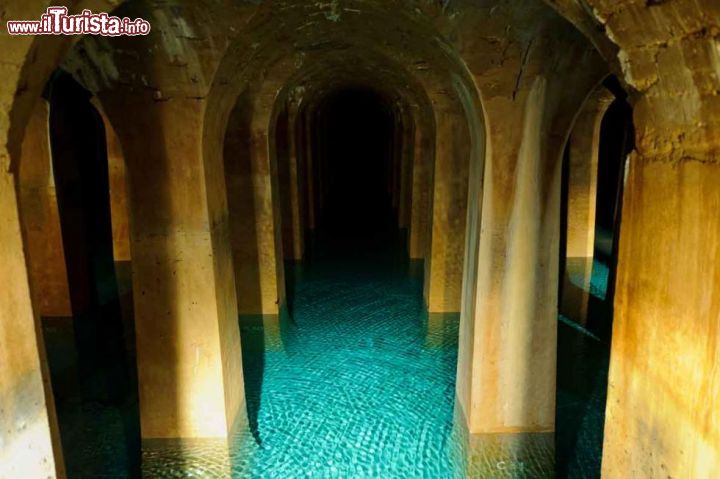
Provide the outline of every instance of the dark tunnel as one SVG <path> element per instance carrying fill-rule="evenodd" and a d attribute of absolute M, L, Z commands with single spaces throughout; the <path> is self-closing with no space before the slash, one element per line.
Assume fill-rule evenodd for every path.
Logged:
<path fill-rule="evenodd" d="M 371 90 L 358 88 L 349 88 L 330 92 L 317 109 L 312 127 L 315 131 L 313 149 L 319 161 L 315 174 L 320 183 L 321 205 L 320 227 L 326 231 L 357 234 L 384 231 L 390 226 L 392 207 L 388 186 L 391 180 L 393 154 L 399 146 L 393 143 L 394 129 L 400 127 L 390 107 L 383 97 Z"/>

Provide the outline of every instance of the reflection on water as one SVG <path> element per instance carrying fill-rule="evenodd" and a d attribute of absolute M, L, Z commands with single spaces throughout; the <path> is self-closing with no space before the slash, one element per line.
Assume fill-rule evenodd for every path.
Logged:
<path fill-rule="evenodd" d="M 591 272 L 589 280 L 589 285 L 585 284 L 585 280 L 589 279 L 584 276 L 584 272 L 580 273 L 569 269 L 569 279 L 575 286 L 584 290 L 596 298 L 601 300 L 605 300 L 608 287 L 609 275 L 609 268 L 606 263 L 596 258 L 591 263 Z"/>
<path fill-rule="evenodd" d="M 421 319 L 425 325 L 424 332 L 425 337 L 424 346 L 431 349 L 433 348 L 448 349 L 457 348 L 458 338 L 458 328 L 460 317 L 459 313 L 429 313 L 424 310 L 421 314 Z"/>
<path fill-rule="evenodd" d="M 400 248 L 382 248 L 377 245 L 344 244 L 316 251 L 307 263 L 288 266 L 287 276 L 292 282 L 292 315 L 240 317 L 248 418 L 230 440 L 156 440 L 143 442 L 142 464 L 144 477 L 329 478 L 380 477 L 384 478 L 553 477 L 556 473 L 553 434 L 468 436 L 455 404 L 458 315 L 429 315 L 424 312 L 422 296 L 423 271 L 405 259 Z M 563 464 L 564 477 L 589 477 L 598 476 L 605 391 L 594 376 L 596 363 L 585 361 L 584 354 L 603 354 L 586 348 L 585 339 L 577 330 L 560 325 L 561 340 L 578 345 L 570 349 L 560 344 L 562 362 L 572 356 L 572 368 L 586 362 L 581 374 L 559 374 L 558 431 L 564 442 L 558 449 L 558 462 Z M 60 418 L 70 477 L 128 477 L 122 442 L 111 406 L 90 407 L 81 399 L 60 402 Z M 57 370 L 64 360 L 62 333 L 47 333 L 51 366 Z M 578 383 L 566 388 L 568 380 Z"/>
<path fill-rule="evenodd" d="M 457 404 L 453 428 L 452 442 L 454 447 L 453 469 L 455 477 L 478 478 L 550 478 L 555 477 L 554 433 L 510 433 L 469 435 L 461 408 Z"/>

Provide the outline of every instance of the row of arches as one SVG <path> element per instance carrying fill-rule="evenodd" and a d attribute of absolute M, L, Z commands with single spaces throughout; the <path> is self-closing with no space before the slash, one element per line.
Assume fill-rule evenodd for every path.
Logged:
<path fill-rule="evenodd" d="M 391 196 L 388 202 L 394 209 L 392 221 L 401 227 L 411 225 L 402 223 L 401 207 L 407 214 L 414 209 L 419 209 L 414 191 L 409 191 L 414 167 L 417 163 L 431 156 L 420 142 L 422 149 L 416 149 L 413 135 L 401 130 L 407 123 L 394 121 L 392 106 L 370 90 L 355 89 L 351 90 L 331 90 L 308 121 L 318 122 L 322 127 L 307 127 L 296 116 L 291 130 L 288 111 L 282 111 L 266 126 L 268 133 L 260 136 L 268 141 L 259 145 L 260 150 L 267 148 L 266 171 L 270 184 L 258 187 L 256 176 L 264 167 L 251 162 L 260 155 L 253 152 L 253 137 L 246 122 L 243 126 L 243 113 L 247 114 L 246 97 L 241 97 L 230 119 L 223 152 L 225 167 L 227 195 L 228 200 L 229 226 L 236 282 L 239 315 L 266 314 L 280 314 L 283 305 L 278 300 L 284 292 L 285 284 L 282 267 L 283 259 L 301 260 L 304 249 L 293 241 L 287 244 L 275 236 L 271 242 L 261 237 L 263 226 L 262 214 L 265 214 L 265 227 L 271 226 L 284 237 L 285 232 L 304 232 L 315 228 L 304 221 L 299 225 L 293 223 L 300 220 L 292 217 L 293 209 L 302 220 L 308 217 L 301 212 L 302 202 L 316 205 L 315 215 L 318 224 L 329 223 L 348 229 L 350 233 L 372 227 L 378 218 L 387 217 L 388 211 L 383 212 L 380 199 L 385 195 Z M 117 239 L 114 254 L 105 255 L 105 260 L 114 258 L 116 269 L 126 260 L 122 238 L 127 229 L 127 212 L 120 210 L 108 224 L 109 211 L 105 211 L 105 247 L 112 244 L 112 231 Z M 109 184 L 94 184 L 99 193 L 89 204 L 96 205 L 104 204 L 105 208 L 124 203 L 122 189 L 126 180 L 122 173 L 113 175 L 106 171 L 93 176 L 115 179 L 120 189 L 113 195 Z M 274 289 L 270 289 L 270 301 L 265 302 L 276 309 L 265 309 L 261 292 L 263 285 L 260 276 L 261 248 L 279 255 L 274 271 L 264 273 L 275 282 Z M 379 142 L 360 152 L 353 163 L 347 164 L 327 163 L 343 152 L 342 145 L 361 145 L 365 142 L 372 142 L 374 136 Z M 97 338 L 114 341 L 122 340 L 123 335 L 119 329 L 113 335 L 84 334 L 76 332 L 84 325 L 75 320 L 76 339 L 82 352 L 83 335 L 85 345 L 95 348 L 101 345 Z M 53 88 L 63 88 L 63 81 L 84 96 L 83 101 L 87 102 L 88 93 L 66 74 L 60 72 L 58 86 L 53 82 Z M 298 193 L 304 189 L 306 194 L 315 188 L 300 183 L 302 177 L 318 182 L 318 197 L 302 196 Z M 374 156 L 378 162 L 375 169 L 363 164 L 367 181 L 357 180 L 362 177 L 357 165 L 361 161 Z M 308 163 L 299 164 L 298 157 L 313 157 L 318 163 L 315 175 L 310 171 L 302 171 Z M 343 187 L 357 183 L 357 189 L 348 191 L 333 189 L 333 185 L 320 186 L 329 179 L 339 181 Z M 94 151 L 106 150 L 104 128 L 100 128 L 98 135 L 89 137 L 98 139 L 100 146 L 89 143 Z M 94 317 L 88 320 L 86 326 L 96 327 L 110 318 L 96 311 Z M 87 138 L 69 135 L 65 140 L 70 146 L 87 144 Z M 305 149 L 298 147 L 300 134 L 309 132 L 314 135 L 328 135 L 323 138 L 311 137 L 306 140 Z M 88 103 L 87 117 L 101 125 L 100 114 Z M 376 135 L 368 135 L 367 126 L 363 120 L 375 119 Z M 122 355 L 114 358 L 113 364 L 135 363 L 136 357 L 123 358 Z M 69 253 L 87 257 L 94 257 L 73 245 Z M 132 307 L 125 317 L 126 327 L 133 330 Z M 350 168 L 344 171 L 317 174 L 317 170 L 332 168 Z M 366 215 L 367 200 L 377 200 L 379 204 Z M 428 180 L 427 189 L 421 196 L 432 198 L 434 189 Z M 99 287 L 106 283 L 102 279 L 86 282 L 90 286 Z M 99 156 L 93 156 L 93 162 L 103 165 L 105 160 Z M 412 257 L 412 240 L 407 238 L 408 255 Z M 68 95 L 64 99 L 76 104 L 81 100 Z M 107 384 L 119 384 L 115 378 L 107 376 Z M 97 361 L 81 361 L 77 363 L 98 365 Z M 403 169 L 406 177 L 405 193 L 402 184 Z M 346 115 L 358 115 L 356 124 Z M 68 284 L 76 285 L 77 281 L 70 275 Z M 466 278 L 478 274 L 471 271 L 465 271 Z M 291 161 L 296 161 L 295 172 L 291 171 Z M 364 189 L 374 184 L 375 188 L 369 193 Z M 470 184 L 481 188 L 482 180 Z M 466 252 L 466 265 L 469 260 L 473 253 Z M 136 432 L 130 427 L 128 440 Z M 115 157 L 113 163 L 122 162 L 122 157 Z M 431 224 L 432 218 L 424 218 L 424 223 Z M 255 206 L 265 200 L 265 208 Z M 472 238 L 465 238 L 466 243 L 472 245 Z M 108 138 L 111 142 L 116 141 L 112 133 Z M 141 353 L 140 368 L 149 366 L 142 364 L 143 359 Z M 579 149 L 584 155 L 594 153 Z M 149 411 L 144 414 L 155 416 L 155 412 Z M 114 285 L 113 290 L 120 291 L 119 285 Z M 348 135 L 358 135 L 362 138 L 352 138 Z M 54 109 L 63 111 L 61 104 Z M 400 132 L 393 131 L 393 127 L 400 128 Z M 480 138 L 475 145 L 483 145 Z M 133 414 L 131 409 L 129 419 L 131 423 Z M 475 215 L 480 206 L 475 204 Z M 157 350 L 158 346 L 155 342 L 152 349 Z M 100 364 L 100 370 L 109 371 Z M 412 134 L 415 126 L 410 122 Z M 38 261 L 40 271 L 44 265 Z M 137 403 L 133 406 L 137 415 Z M 77 244 L 69 239 L 68 244 Z M 132 455 L 134 451 L 128 450 L 128 454 Z M 410 202 L 401 206 L 402 201 Z M 59 210 L 64 208 L 61 201 Z M 140 335 L 150 334 L 139 331 Z M 127 371 L 123 376 L 127 381 Z M 345 135 L 338 138 L 335 134 Z M 335 211 L 330 205 L 336 205 Z M 466 214 L 463 205 L 462 214 Z M 56 379 L 57 384 L 64 384 Z M 293 150 L 296 156 L 292 159 Z M 281 227 L 276 226 L 279 220 Z"/>
<path fill-rule="evenodd" d="M 423 140 L 435 139 L 430 231 L 426 240 L 426 301 L 431 309 L 462 305 L 458 393 L 470 432 L 551 431 L 553 426 L 555 361 L 557 296 L 563 151 L 578 109 L 607 68 L 579 35 L 543 5 L 532 6 L 541 12 L 543 30 L 520 27 L 520 38 L 487 55 L 467 33 L 487 18 L 485 10 L 460 17 L 464 23 L 439 26 L 464 40 L 447 42 L 431 34 L 426 42 L 419 39 L 432 22 L 408 22 L 406 31 L 392 33 L 391 57 L 405 60 L 403 69 L 429 72 L 424 88 L 433 107 L 434 131 Z M 337 13 L 324 11 L 321 31 L 333 33 L 317 46 L 316 30 L 293 20 L 304 4 L 284 7 L 287 30 L 296 32 L 295 57 L 280 63 L 281 50 L 273 50 L 281 36 L 268 21 L 277 13 L 267 8 L 232 11 L 234 18 L 252 19 L 224 57 L 215 51 L 165 44 L 157 64 L 147 65 L 136 55 L 118 56 L 117 71 L 128 72 L 139 63 L 146 75 L 126 76 L 112 89 L 82 68 L 76 74 L 85 83 L 99 86 L 99 99 L 123 147 L 129 182 L 134 306 L 139 368 L 140 421 L 144 438 L 227 435 L 243 400 L 242 384 L 238 383 L 240 338 L 235 326 L 241 286 L 230 236 L 232 225 L 223 158 L 226 126 L 238 99 L 259 73 L 269 80 L 250 95 L 252 117 L 249 123 L 252 163 L 267 168 L 252 175 L 253 186 L 272 192 L 272 131 L 277 94 L 287 82 L 268 72 L 274 66 L 288 68 L 304 61 L 328 68 L 328 64 L 304 59 L 314 51 L 348 49 L 337 37 L 357 35 L 358 43 L 385 32 L 381 6 L 354 20 L 352 9 L 344 13 L 347 29 L 333 30 Z M 610 251 L 635 267 L 650 300 L 629 298 L 632 281 L 628 273 L 617 275 L 621 325 L 613 333 L 619 353 L 613 357 L 616 384 L 626 383 L 633 373 L 640 383 L 614 392 L 639 411 L 660 372 L 643 358 L 643 369 L 622 363 L 630 335 L 645 316 L 662 320 L 643 327 L 651 334 L 673 324 L 661 310 L 666 303 L 678 310 L 653 273 L 670 282 L 673 271 L 693 285 L 713 273 L 704 266 L 668 266 L 637 247 L 646 232 L 685 245 L 696 244 L 696 233 L 683 230 L 672 236 L 647 217 L 664 204 L 688 213 L 698 205 L 663 198 L 663 184 L 675 192 L 687 190 L 662 165 L 682 157 L 664 141 L 656 141 L 693 112 L 679 118 L 656 105 L 658 96 L 646 95 L 636 104 L 635 119 L 646 127 L 638 133 L 636 165 L 627 175 L 631 190 L 624 201 L 632 226 L 624 231 L 624 246 Z M 3 102 L 13 120 L 8 136 L 2 203 L 6 226 L 1 233 L 9 253 L 6 274 L 15 278 L 6 305 L 13 317 L 36 318 L 33 324 L 4 321 L 22 340 L 8 360 L 7 390 L 15 392 L 15 376 L 27 378 L 34 404 L 41 404 L 33 422 L 47 455 L 53 412 L 51 394 L 42 385 L 42 348 L 37 345 L 37 301 L 29 303 L 27 272 L 19 232 L 20 223 L 14 185 L 24 127 L 40 86 L 57 64 L 57 59 L 26 64 L 19 47 L 23 75 L 31 82 L 17 98 Z M 679 440 L 693 451 L 686 460 L 671 456 L 672 465 L 708 472 L 714 467 L 712 451 L 706 445 L 716 429 L 687 420 L 688 400 L 681 398 L 659 405 L 652 403 L 639 416 L 658 426 L 663 445 L 669 440 L 661 433 L 680 425 Z M 462 249 L 447 248 L 459 235 L 441 236 L 458 224 L 441 211 L 438 186 L 462 176 L 452 162 L 458 145 L 468 161 L 470 229 L 460 228 Z M 658 466 L 653 458 L 633 459 L 620 447 L 622 437 L 639 442 L 632 420 L 610 400 L 605 470 L 611 473 L 643 466 Z M 258 272 L 267 274 L 269 289 L 260 278 L 261 291 L 277 304 L 282 304 L 281 239 L 278 205 L 266 196 L 260 211 L 272 219 L 271 242 L 276 255 Z M 712 202 L 713 164 L 682 162 L 682 167 Z M 694 143 L 683 149 L 693 158 L 704 158 L 714 143 L 705 125 L 688 136 Z M 610 20 L 609 28 L 626 33 L 615 39 L 622 48 L 633 41 L 621 22 L 641 15 L 635 5 Z M 707 308 L 690 301 L 699 331 L 713 331 Z M 668 85 L 632 77 L 631 82 L 642 92 L 667 93 Z M 483 151 L 473 137 L 459 145 L 447 139 L 463 135 L 463 127 L 488 137 Z M 687 380 L 690 390 L 710 391 L 713 371 Z M 674 342 L 704 368 L 710 356 L 688 347 L 682 336 Z M 431 77 L 448 66 L 446 52 L 457 49 L 462 60 L 449 69 L 449 77 Z M 506 6 L 492 12 L 522 24 L 522 16 Z M 678 55 L 690 40 L 683 37 L 662 55 Z M 388 65 L 360 54 L 365 71 Z M 227 21 L 216 24 L 213 39 L 230 35 Z M 443 284 L 464 262 L 464 281 Z M 170 33 L 179 27 L 159 14 L 156 21 Z M 402 51 L 403 35 L 409 35 L 417 50 Z M 651 348 L 649 356 L 660 362 L 670 353 Z M 570 92 L 561 79 L 570 71 L 576 89 Z M 644 58 L 641 49 L 631 48 L 626 61 Z M 51 56 L 67 48 L 69 39 L 50 48 Z M 641 188 L 653 172 L 657 173 L 652 188 Z M 193 21 L 218 12 L 188 14 Z M 559 32 L 545 38 L 538 34 L 561 26 Z M 516 68 L 503 69 L 507 53 Z M 23 442 L 23 433 L 11 434 L 10 441 Z M 163 43 L 162 36 L 148 39 L 150 46 Z M 552 55 L 558 46 L 566 47 L 563 56 Z M 168 339 L 168 347 L 158 346 L 157 337 Z M 262 48 L 252 40 L 271 38 Z M 148 131 L 154 131 L 153 142 L 143 141 Z M 636 264 L 633 253 L 637 251 L 645 263 Z M 448 80 L 459 75 L 462 87 Z M 427 71 L 418 58 L 427 56 Z M 667 7 L 656 7 L 670 18 Z M 648 197 L 659 200 L 650 208 Z M 381 77 L 388 83 L 395 73 Z M 53 45 L 52 38 L 37 43 Z M 502 336 L 502 347 L 492 340 Z M 647 451 L 640 440 L 637 450 Z"/>

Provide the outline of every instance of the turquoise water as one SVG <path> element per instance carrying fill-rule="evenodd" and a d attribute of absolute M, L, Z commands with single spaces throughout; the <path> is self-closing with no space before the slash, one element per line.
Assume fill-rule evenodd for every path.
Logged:
<path fill-rule="evenodd" d="M 606 345 L 564 324 L 559 324 L 558 377 L 558 434 L 538 437 L 477 439 L 470 442 L 454 423 L 458 315 L 426 315 L 422 300 L 423 265 L 408 261 L 399 241 L 382 236 L 373 239 L 321 241 L 312 247 L 307 261 L 287 267 L 288 311 L 280 317 L 240 317 L 249 426 L 241 429 L 231 441 L 145 442 L 142 454 L 143 476 L 162 478 L 358 478 L 553 477 L 557 460 L 559 477 L 597 477 L 600 463 L 606 373 Z M 131 476 L 128 465 L 139 452 L 137 447 L 127 443 L 128 431 L 123 425 L 123 408 L 73 396 L 72 391 L 61 392 L 58 407 L 69 478 L 118 478 Z M 46 329 L 53 381 L 67 385 L 71 374 L 60 366 L 71 342 L 62 328 Z"/>
<path fill-rule="evenodd" d="M 229 462 L 235 477 L 272 478 L 327 477 L 437 478 L 454 476 L 452 434 L 457 346 L 458 315 L 437 318 L 429 325 L 422 298 L 422 269 L 403 259 L 392 249 L 344 243 L 341 250 L 324 249 L 305 264 L 287 268 L 289 291 L 289 313 L 278 319 L 270 317 L 240 317 L 246 392 L 252 437 L 242 436 L 235 441 Z M 195 473 L 189 477 L 211 477 L 213 467 L 203 465 L 208 454 L 223 455 L 202 444 L 197 451 L 206 458 L 195 464 Z M 157 463 L 158 478 L 173 468 L 167 454 Z"/>
<path fill-rule="evenodd" d="M 348 247 L 344 255 L 333 254 L 315 258 L 304 266 L 287 269 L 295 286 L 290 305 L 291 319 L 282 326 L 283 334 L 261 353 L 245 346 L 244 358 L 251 366 L 260 353 L 265 355 L 260 394 L 250 395 L 257 402 L 257 430 L 260 442 L 251 471 L 251 477 L 304 477 L 311 471 L 317 477 L 443 477 L 449 474 L 451 459 L 449 441 L 452 425 L 457 344 L 457 317 L 428 328 L 427 317 L 423 314 L 422 269 L 412 267 L 391 251 Z M 249 343 L 247 328 L 242 326 L 243 346 Z M 245 382 L 252 382 L 253 370 Z"/>
<path fill-rule="evenodd" d="M 605 300 L 608 287 L 609 275 L 609 268 L 605 262 L 596 258 L 593 260 L 590 284 L 589 293 L 598 299 Z M 585 289 L 584 278 L 580 275 L 570 273 L 569 277 L 571 282 L 580 289 Z"/>

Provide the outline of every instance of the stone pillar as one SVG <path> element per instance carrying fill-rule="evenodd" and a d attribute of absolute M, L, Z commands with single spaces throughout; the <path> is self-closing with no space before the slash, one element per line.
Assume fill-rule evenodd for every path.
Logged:
<path fill-rule="evenodd" d="M 407 108 L 403 108 L 401 118 L 401 130 L 400 144 L 396 145 L 400 152 L 400 179 L 399 192 L 398 221 L 400 229 L 408 229 L 410 224 L 412 193 L 412 176 L 414 145 L 414 136 L 415 126 L 412 111 Z"/>
<path fill-rule="evenodd" d="M 279 194 L 282 205 L 282 232 L 284 257 L 288 260 L 299 261 L 303 259 L 304 245 L 304 231 L 302 203 L 302 185 L 303 180 L 299 163 L 299 138 L 302 133 L 298 130 L 299 126 L 298 115 L 298 105 L 292 101 L 288 106 L 287 115 L 287 129 L 282 132 L 276 131 L 276 134 L 287 134 L 287 151 L 281 153 L 287 157 L 277 157 L 280 189 Z"/>
<path fill-rule="evenodd" d="M 432 193 L 431 228 L 427 253 L 425 259 L 425 281 L 424 296 L 429 313 L 459 313 L 461 301 L 468 185 L 468 176 L 471 151 L 471 145 L 467 121 L 459 106 L 447 105 L 436 105 L 436 149 Z"/>
<path fill-rule="evenodd" d="M 627 159 L 621 215 L 602 467 L 602 478 L 653 477 L 720 477 L 720 259 L 720 119 L 717 30 L 720 25 L 720 4 L 711 0 L 627 4 L 624 9 L 600 0 L 587 0 L 609 36 L 618 46 L 626 82 L 637 92 L 632 96 L 636 150 Z"/>
<path fill-rule="evenodd" d="M 126 94 L 116 91 L 102 99 L 123 144 L 127 165 L 132 212 L 133 282 L 141 427 L 143 440 L 152 439 L 226 437 L 236 419 L 244 418 L 244 397 L 239 333 L 222 170 L 222 165 L 203 157 L 203 122 L 205 106 L 202 100 L 177 98 L 156 102 L 149 94 Z"/>
<path fill-rule="evenodd" d="M 0 150 L 0 264 L 0 281 L 3 286 L 0 298 L 0 399 L 0 477 L 65 477 L 64 465 L 42 334 L 37 313 L 33 311 L 30 290 L 30 282 L 24 249 L 14 178 L 7 168 L 8 155 L 4 148 Z"/>
<path fill-rule="evenodd" d="M 466 299 L 461 318 L 458 366 L 458 399 L 468 422 L 470 434 L 548 432 L 554 430 L 558 267 L 561 161 L 559 148 L 549 148 L 546 143 L 550 135 L 550 123 L 547 119 L 547 80 L 538 75 L 517 98 L 497 97 L 487 99 L 485 103 L 489 122 L 492 153 L 485 159 L 482 213 L 478 220 L 471 220 L 475 227 L 469 234 L 476 242 L 475 265 L 467 265 L 468 269 L 477 271 L 477 278 L 466 279 Z"/>
<path fill-rule="evenodd" d="M 129 208 L 125 160 L 121 145 L 112 126 L 103 113 L 106 132 L 106 138 L 109 173 L 110 197 L 112 220 L 113 248 L 115 263 L 131 261 L 130 242 Z"/>
<path fill-rule="evenodd" d="M 113 250 L 113 256 L 117 286 L 123 320 L 123 329 L 126 341 L 126 351 L 135 351 L 134 324 L 134 313 L 132 293 L 132 272 L 130 242 L 130 212 L 127 171 L 122 146 L 115 130 L 97 97 L 92 97 L 90 101 L 102 118 L 105 134 L 108 167 L 110 207 Z"/>
<path fill-rule="evenodd" d="M 567 205 L 566 271 L 563 272 L 563 284 L 560 312 L 567 317 L 584 323 L 587 317 L 594 253 L 596 200 L 597 194 L 598 160 L 601 126 L 604 115 L 614 98 L 609 91 L 601 87 L 590 96 L 578 116 L 568 141 L 569 155 Z"/>
<path fill-rule="evenodd" d="M 463 294 L 458 353 L 457 398 L 471 434 L 551 435 L 555 428 L 556 373 L 562 166 L 564 148 L 575 117 L 586 98 L 607 74 L 606 68 L 594 51 L 581 42 L 556 42 L 544 33 L 538 33 L 536 39 L 522 48 L 516 45 L 497 69 L 484 72 L 474 78 L 482 92 L 488 142 L 483 171 L 472 171 L 473 186 L 482 178 L 482 188 L 473 187 L 469 204 L 467 260 Z"/>
<path fill-rule="evenodd" d="M 720 116 L 716 98 L 720 80 L 705 67 L 718 57 L 711 51 L 712 40 L 691 38 L 684 42 L 673 42 L 670 47 L 640 52 L 657 62 L 660 80 L 635 103 L 636 151 L 631 154 L 626 168 L 615 297 L 602 468 L 603 477 L 720 477 L 720 258 Z"/>
<path fill-rule="evenodd" d="M 269 129 L 271 107 L 250 104 L 242 96 L 229 118 L 225 140 L 224 153 L 233 258 L 235 263 L 238 309 L 239 315 L 278 315 L 284 302 L 284 273 L 282 252 L 280 210 L 277 198 L 278 184 L 277 166 L 274 160 L 275 146 L 270 144 Z"/>
<path fill-rule="evenodd" d="M 300 124 L 300 134 L 303 135 L 303 146 L 302 153 L 304 158 L 303 167 L 304 174 L 300 176 L 304 177 L 306 184 L 305 188 L 306 194 L 307 229 L 313 232 L 316 228 L 317 202 L 316 184 L 317 168 L 314 151 L 312 123 L 307 107 L 302 112 Z"/>
<path fill-rule="evenodd" d="M 31 287 L 36 298 L 35 313 L 41 317 L 71 317 L 72 313 L 68 281 L 55 185 L 52 168 L 48 128 L 49 104 L 41 98 L 37 103 L 26 129 L 19 168 L 18 183 L 18 195 Z"/>
<path fill-rule="evenodd" d="M 404 126 L 402 123 L 402 112 L 397 106 L 394 110 L 395 121 L 392 130 L 392 140 L 389 146 L 390 150 L 388 156 L 390 161 L 391 173 L 389 179 L 391 183 L 389 188 L 394 216 L 399 226 L 399 208 L 400 208 L 402 164 L 403 159 L 402 148 L 403 132 Z"/>
<path fill-rule="evenodd" d="M 430 227 L 430 216 L 432 185 L 432 170 L 434 162 L 434 138 L 427 129 L 416 128 L 412 145 L 413 157 L 411 184 L 411 206 L 408 237 L 408 250 L 410 259 L 421 259 L 425 258 Z"/>
<path fill-rule="evenodd" d="M 606 415 L 603 457 L 603 477 L 615 478 L 632 476 L 713 477 L 720 475 L 720 422 L 717 416 L 720 406 L 720 296 L 717 291 L 720 280 L 720 170 L 716 150 L 659 151 L 646 145 L 630 157 L 624 196 Z M 641 131 L 650 131 L 654 115 L 647 112 L 637 114 L 646 121 L 637 124 Z M 695 125 L 687 125 L 690 132 Z"/>
<path fill-rule="evenodd" d="M 93 97 L 90 101 L 101 116 L 105 127 L 106 137 L 107 156 L 109 175 L 109 186 L 113 243 L 113 256 L 116 263 L 127 263 L 131 260 L 130 247 L 129 203 L 127 179 L 125 160 L 121 145 L 113 126 L 110 121 L 97 97 Z"/>

